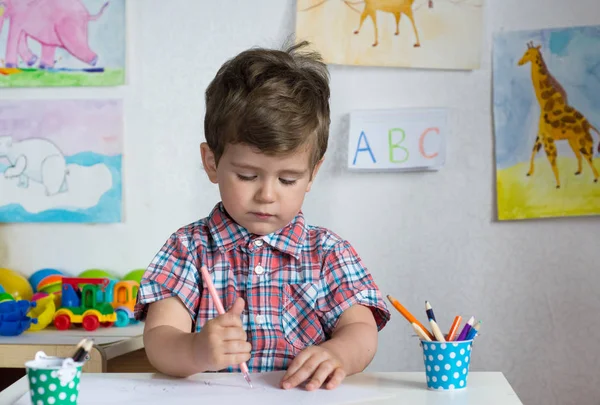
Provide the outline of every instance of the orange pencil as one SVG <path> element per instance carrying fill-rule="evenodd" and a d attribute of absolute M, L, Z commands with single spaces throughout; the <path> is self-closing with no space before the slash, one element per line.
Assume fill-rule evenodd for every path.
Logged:
<path fill-rule="evenodd" d="M 462 320 L 462 318 L 460 315 L 456 316 L 452 324 L 447 336 L 447 341 L 451 341 L 455 339 L 456 332 Z"/>
<path fill-rule="evenodd" d="M 414 323 L 418 325 L 427 335 L 432 341 L 436 338 L 430 333 L 428 329 L 421 324 L 414 316 L 395 299 L 389 295 L 386 295 L 388 299 L 392 304 L 406 319 L 410 324 Z"/>

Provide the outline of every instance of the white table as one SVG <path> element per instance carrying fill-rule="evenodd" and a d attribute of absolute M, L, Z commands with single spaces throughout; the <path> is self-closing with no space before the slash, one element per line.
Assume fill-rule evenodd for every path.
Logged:
<path fill-rule="evenodd" d="M 469 372 L 468 389 L 452 392 L 443 392 L 433 391 L 426 388 L 424 373 L 420 372 L 388 372 L 386 373 L 363 373 L 348 377 L 343 383 L 372 388 L 375 388 L 391 395 L 385 399 L 365 403 L 364 405 L 400 405 L 404 404 L 419 405 L 472 405 L 476 404 L 489 405 L 523 405 L 501 372 Z M 23 377 L 5 390 L 0 393 L 0 404 L 12 404 L 29 390 L 27 377 Z M 134 378 L 142 380 L 148 380 L 153 379 L 154 384 L 160 385 L 162 375 L 152 373 L 116 374 L 110 373 L 96 375 L 97 378 Z M 191 379 L 205 380 L 214 378 L 218 378 L 218 374 L 212 373 L 193 375 Z M 82 383 L 85 383 L 85 372 L 82 377 Z M 201 404 L 201 398 L 197 398 Z"/>
<path fill-rule="evenodd" d="M 119 327 L 100 328 L 94 331 L 90 332 L 80 328 L 63 331 L 56 330 L 52 325 L 43 330 L 33 332 L 29 331 L 17 336 L 0 336 L 0 368 L 23 368 L 26 361 L 33 359 L 37 351 L 44 351 L 47 355 L 64 357 L 73 355 L 76 344 L 84 337 L 92 338 L 95 344 L 90 354 L 90 359 L 84 367 L 84 371 L 91 372 L 106 372 L 107 361 L 111 359 L 143 348 L 143 334 L 144 322 L 124 327 Z"/>

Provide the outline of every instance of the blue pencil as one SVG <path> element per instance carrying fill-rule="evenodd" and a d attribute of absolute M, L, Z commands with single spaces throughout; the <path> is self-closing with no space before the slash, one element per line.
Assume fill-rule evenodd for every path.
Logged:
<path fill-rule="evenodd" d="M 470 340 L 474 339 L 477 334 L 478 334 L 481 323 L 481 321 L 478 321 L 477 324 L 476 324 L 472 327 L 467 335 L 466 340 Z"/>

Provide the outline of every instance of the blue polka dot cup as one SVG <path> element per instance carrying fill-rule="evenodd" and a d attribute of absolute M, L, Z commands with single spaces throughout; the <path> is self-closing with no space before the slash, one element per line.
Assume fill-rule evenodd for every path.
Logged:
<path fill-rule="evenodd" d="M 453 342 L 421 341 L 421 346 L 423 351 L 427 388 L 433 390 L 459 390 L 467 388 L 467 381 L 471 357 L 472 340 Z"/>
<path fill-rule="evenodd" d="M 47 357 L 44 352 L 37 352 L 34 360 L 25 363 L 31 397 L 31 401 L 33 405 L 62 405 L 66 404 L 73 405 L 77 403 L 81 373 L 83 363 L 76 363 L 70 358 Z"/>

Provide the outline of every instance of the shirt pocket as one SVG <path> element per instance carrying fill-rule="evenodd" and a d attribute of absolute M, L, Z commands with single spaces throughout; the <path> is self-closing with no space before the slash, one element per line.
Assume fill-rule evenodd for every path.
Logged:
<path fill-rule="evenodd" d="M 324 340 L 324 332 L 322 326 L 315 310 L 318 291 L 316 287 L 310 283 L 303 284 L 283 284 L 281 315 L 282 328 L 287 342 L 297 349 L 302 350 L 307 347 L 313 345 L 317 345 Z"/>

